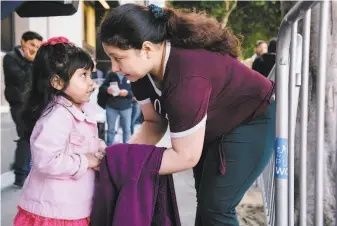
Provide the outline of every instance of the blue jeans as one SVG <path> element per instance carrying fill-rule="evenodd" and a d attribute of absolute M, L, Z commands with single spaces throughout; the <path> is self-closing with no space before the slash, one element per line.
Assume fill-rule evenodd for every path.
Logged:
<path fill-rule="evenodd" d="M 106 143 L 108 146 L 113 144 L 114 143 L 114 139 L 117 132 L 116 129 L 116 120 L 119 114 L 120 118 L 120 124 L 122 128 L 123 134 L 123 143 L 125 143 L 130 139 L 131 135 L 130 126 L 131 128 L 131 120 L 132 108 L 130 108 L 123 110 L 114 109 L 107 106 L 106 105 L 106 110 L 107 122 L 108 126 L 107 139 Z"/>
<path fill-rule="evenodd" d="M 134 132 L 134 127 L 136 123 L 136 122 L 139 117 L 141 113 L 140 109 L 140 105 L 136 102 L 133 102 L 132 105 L 132 109 L 131 124 L 131 134 L 135 133 Z"/>

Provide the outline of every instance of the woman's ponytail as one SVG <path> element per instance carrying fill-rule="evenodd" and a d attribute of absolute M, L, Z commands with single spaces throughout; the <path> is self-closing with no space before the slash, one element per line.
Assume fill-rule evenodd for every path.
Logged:
<path fill-rule="evenodd" d="M 190 49 L 206 49 L 210 51 L 222 53 L 222 54 L 226 53 L 234 57 L 239 57 L 241 53 L 241 44 L 240 39 L 233 34 L 228 28 L 222 28 L 220 23 L 215 19 L 208 16 L 204 13 L 199 13 L 183 11 L 181 10 L 167 9 L 168 13 L 167 26 L 167 32 L 168 38 L 174 46 Z"/>

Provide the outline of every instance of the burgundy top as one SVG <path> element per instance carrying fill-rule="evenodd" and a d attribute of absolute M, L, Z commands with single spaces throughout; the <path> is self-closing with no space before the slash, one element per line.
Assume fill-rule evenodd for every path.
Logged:
<path fill-rule="evenodd" d="M 212 142 L 222 135 L 227 133 L 241 124 L 249 122 L 256 116 L 264 112 L 268 106 L 271 98 L 274 93 L 274 83 L 258 73 L 250 69 L 236 59 L 228 55 L 223 55 L 205 50 L 191 50 L 171 47 L 169 42 L 168 42 L 165 67 L 163 89 L 159 90 L 155 85 L 150 74 L 132 84 L 132 89 L 136 97 L 140 104 L 152 103 L 156 111 L 168 119 L 172 138 L 181 137 L 189 135 L 206 123 L 205 143 L 206 145 Z"/>

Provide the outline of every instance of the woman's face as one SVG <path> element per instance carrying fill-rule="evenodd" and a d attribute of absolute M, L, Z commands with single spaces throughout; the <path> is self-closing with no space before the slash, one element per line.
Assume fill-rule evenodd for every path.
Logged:
<path fill-rule="evenodd" d="M 132 82 L 134 82 L 143 77 L 152 70 L 154 63 L 152 59 L 151 61 L 150 53 L 144 49 L 139 50 L 137 49 L 133 49 L 123 50 L 117 47 L 109 45 L 103 43 L 103 47 L 105 52 L 109 57 L 111 59 L 112 69 L 113 72 L 117 72 L 121 75 L 125 77 Z"/>

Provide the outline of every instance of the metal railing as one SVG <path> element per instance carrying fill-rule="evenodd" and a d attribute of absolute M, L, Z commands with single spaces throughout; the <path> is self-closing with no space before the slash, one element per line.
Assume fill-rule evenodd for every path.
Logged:
<path fill-rule="evenodd" d="M 311 8 L 319 4 L 320 10 L 318 56 L 317 92 L 316 127 L 316 164 L 315 211 L 315 226 L 323 226 L 323 192 L 324 140 L 324 116 L 326 69 L 327 35 L 328 29 L 329 1 L 301 1 L 294 6 L 283 19 L 280 28 L 277 43 L 276 63 L 270 74 L 269 78 L 276 81 L 276 124 L 275 151 L 274 156 L 258 180 L 263 196 L 266 220 L 266 225 L 275 226 L 294 226 L 294 157 L 295 135 L 296 120 L 299 97 L 301 98 L 300 125 L 300 226 L 307 226 L 307 173 L 307 132 L 308 110 L 308 95 L 310 40 Z M 298 22 L 303 19 L 303 39 L 298 33 Z"/>

